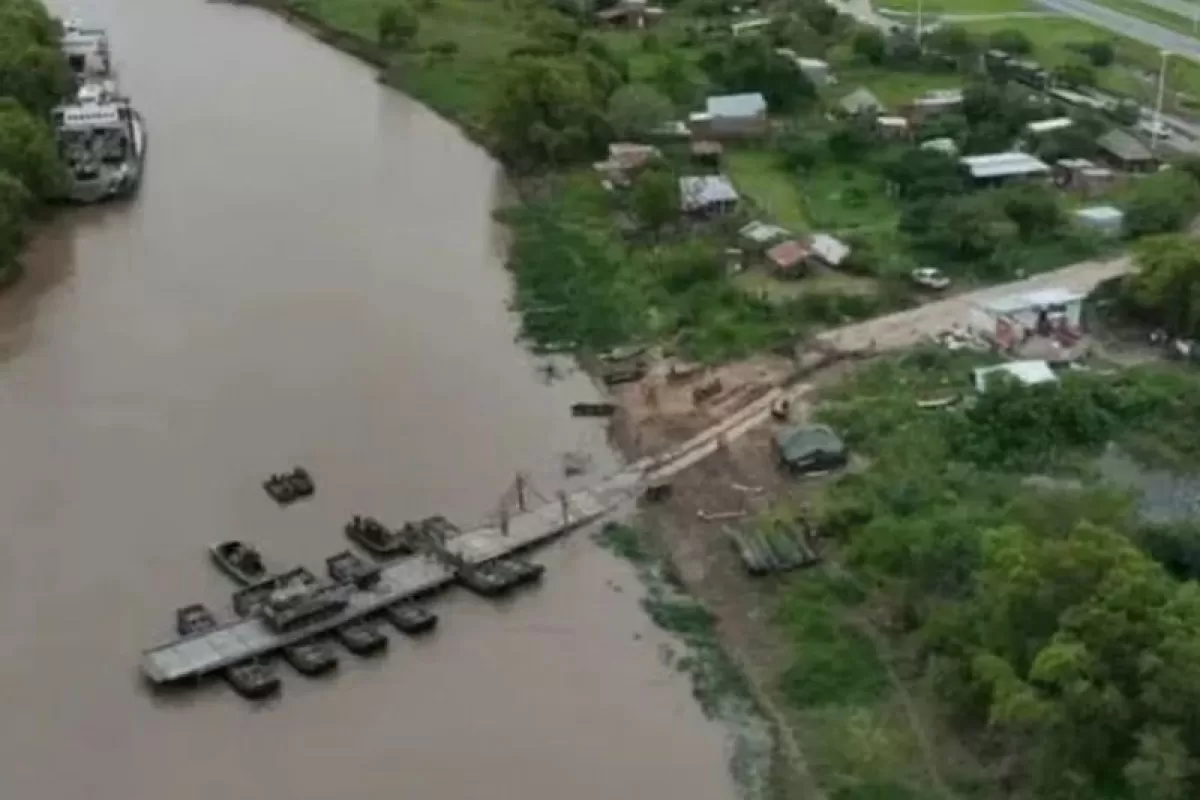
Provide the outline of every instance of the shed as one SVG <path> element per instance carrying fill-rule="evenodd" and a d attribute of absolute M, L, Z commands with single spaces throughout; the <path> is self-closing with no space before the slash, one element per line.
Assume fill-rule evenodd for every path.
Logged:
<path fill-rule="evenodd" d="M 1157 160 L 1147 147 L 1138 139 L 1124 130 L 1112 129 L 1097 139 L 1096 144 L 1105 160 L 1118 168 L 1131 171 L 1146 171 L 1154 169 L 1157 164 Z"/>
<path fill-rule="evenodd" d="M 785 238 L 791 235 L 789 231 L 779 226 L 756 221 L 752 221 L 738 230 L 740 236 L 759 246 L 766 246 Z"/>
<path fill-rule="evenodd" d="M 842 467 L 847 463 L 848 457 L 847 448 L 843 442 L 829 427 L 820 425 L 790 427 L 778 432 L 775 437 L 775 447 L 781 463 L 784 467 L 795 473 L 826 471 Z"/>
<path fill-rule="evenodd" d="M 920 115 L 927 116 L 954 109 L 962 105 L 963 101 L 963 91 L 959 89 L 942 89 L 930 91 L 912 101 L 911 106 Z"/>
<path fill-rule="evenodd" d="M 971 329 L 979 335 L 1006 349 L 1016 346 L 1032 335 L 1056 331 L 1078 332 L 1081 327 L 1083 294 L 1062 288 L 1056 287 L 979 301 L 970 311 L 969 322 Z"/>
<path fill-rule="evenodd" d="M 821 87 L 835 82 L 828 62 L 819 59 L 804 57 L 794 57 L 794 62 L 799 70 L 814 86 Z"/>
<path fill-rule="evenodd" d="M 1017 381 L 1023 385 L 1028 386 L 1056 382 L 1057 376 L 1045 360 L 1031 360 L 1029 361 L 1017 361 L 986 367 L 973 369 L 973 380 L 976 391 L 982 393 L 986 391 L 991 379 L 997 376 L 1006 376 Z"/>
<path fill-rule="evenodd" d="M 1098 205 L 1079 209 L 1074 212 L 1074 218 L 1078 224 L 1105 237 L 1119 237 L 1123 231 L 1124 213 L 1119 209 L 1110 205 Z"/>
<path fill-rule="evenodd" d="M 705 175 L 703 176 L 686 176 L 679 179 L 682 209 L 686 212 L 715 213 L 727 213 L 734 210 L 740 197 L 729 179 L 722 175 Z"/>
<path fill-rule="evenodd" d="M 866 88 L 859 87 L 839 100 L 839 106 L 845 113 L 853 115 L 862 114 L 877 114 L 882 112 L 886 109 L 876 96 Z"/>
<path fill-rule="evenodd" d="M 1028 134 L 1036 136 L 1063 130 L 1072 126 L 1075 122 L 1069 117 L 1059 117 L 1049 119 L 1033 121 L 1026 124 L 1025 128 Z"/>
<path fill-rule="evenodd" d="M 891 138 L 904 137 L 909 131 L 909 122 L 905 117 L 899 116 L 880 116 L 876 118 L 876 123 L 881 133 L 885 136 Z"/>
<path fill-rule="evenodd" d="M 850 247 L 837 238 L 825 233 L 815 233 L 809 237 L 805 243 L 811 256 L 815 257 L 828 266 L 839 267 L 851 253 Z"/>
<path fill-rule="evenodd" d="M 997 183 L 1021 179 L 1035 178 L 1051 174 L 1051 168 L 1041 160 L 1029 154 L 1016 151 L 963 157 L 960 161 L 966 168 L 973 179 L 980 182 Z"/>
<path fill-rule="evenodd" d="M 925 141 L 920 145 L 920 149 L 936 151 L 951 157 L 957 156 L 959 151 L 956 142 L 951 137 L 942 137 Z"/>
<path fill-rule="evenodd" d="M 773 246 L 764 254 L 778 272 L 794 274 L 803 263 L 809 254 L 809 249 L 802 243 L 793 239 L 789 239 Z"/>

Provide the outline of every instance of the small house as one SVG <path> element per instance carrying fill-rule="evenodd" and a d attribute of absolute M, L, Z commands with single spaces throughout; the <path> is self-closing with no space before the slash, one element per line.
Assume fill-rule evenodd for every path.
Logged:
<path fill-rule="evenodd" d="M 1077 336 L 1081 330 L 1083 294 L 1060 288 L 1046 289 L 981 301 L 971 308 L 968 325 L 976 334 L 1006 350 L 1015 348 L 1031 337 L 1061 334 Z"/>
<path fill-rule="evenodd" d="M 779 226 L 758 221 L 753 221 L 739 229 L 739 236 L 749 242 L 752 246 L 760 248 L 768 247 L 792 235 L 789 231 Z"/>
<path fill-rule="evenodd" d="M 991 381 L 1002 376 L 1016 381 L 1025 386 L 1031 386 L 1057 382 L 1057 376 L 1045 360 L 1030 360 L 1026 361 L 1017 361 L 986 367 L 973 369 L 973 381 L 976 391 L 980 393 L 986 392 Z"/>
<path fill-rule="evenodd" d="M 777 272 L 784 275 L 792 276 L 798 274 L 810 253 L 809 248 L 802 243 L 794 239 L 789 239 L 773 246 L 765 252 L 765 256 Z"/>
<path fill-rule="evenodd" d="M 1073 215 L 1076 223 L 1080 226 L 1100 235 L 1105 238 L 1117 238 L 1123 233 L 1124 223 L 1124 213 L 1119 209 L 1110 205 L 1099 205 L 1076 210 Z"/>
<path fill-rule="evenodd" d="M 608 157 L 605 161 L 593 163 L 594 169 L 601 174 L 609 186 L 629 186 L 634 176 L 651 161 L 661 157 L 661 152 L 655 146 L 628 142 L 610 143 Z"/>
<path fill-rule="evenodd" d="M 952 158 L 958 157 L 959 149 L 954 139 L 947 137 L 942 137 L 925 141 L 920 144 L 920 149 L 940 152 Z"/>
<path fill-rule="evenodd" d="M 808 237 L 805 242 L 809 253 L 809 257 L 818 263 L 826 266 L 836 268 L 843 264 L 851 252 L 851 248 L 836 237 L 823 233 L 815 233 Z"/>
<path fill-rule="evenodd" d="M 885 107 L 874 94 L 864 87 L 859 87 L 843 97 L 837 102 L 841 111 L 850 116 L 873 114 L 879 114 L 885 111 Z"/>
<path fill-rule="evenodd" d="M 1157 168 L 1158 160 L 1142 142 L 1124 130 L 1112 129 L 1097 139 L 1096 143 L 1101 158 L 1117 169 L 1134 172 L 1148 172 Z"/>
<path fill-rule="evenodd" d="M 1110 169 L 1098 166 L 1088 159 L 1078 158 L 1059 159 L 1054 166 L 1055 184 L 1061 188 L 1078 192 L 1086 196 L 1090 196 L 1102 193 L 1111 187 L 1115 181 L 1117 175 Z"/>
<path fill-rule="evenodd" d="M 924 121 L 944 113 L 956 111 L 961 108 L 963 101 L 963 92 L 959 89 L 946 89 L 942 90 L 933 90 L 913 100 L 907 108 L 910 118 L 917 122 Z"/>
<path fill-rule="evenodd" d="M 822 425 L 790 427 L 777 433 L 774 440 L 776 451 L 781 465 L 792 473 L 804 473 L 825 472 L 845 466 L 848 460 L 848 453 L 845 444 L 829 427 Z"/>
<path fill-rule="evenodd" d="M 980 185 L 997 185 L 1018 181 L 1044 178 L 1050 176 L 1051 168 L 1039 159 L 1027 153 L 1013 151 L 983 155 L 967 156 L 960 159 L 960 163 L 966 168 L 972 180 Z"/>
<path fill-rule="evenodd" d="M 905 117 L 899 116 L 878 116 L 875 121 L 880 134 L 884 139 L 901 139 L 908 136 L 910 129 L 909 122 Z"/>
<path fill-rule="evenodd" d="M 647 0 L 620 0 L 615 4 L 596 12 L 595 17 L 598 22 L 615 26 L 624 26 L 642 29 L 659 20 L 665 14 L 665 9 L 659 6 L 648 5 Z"/>
<path fill-rule="evenodd" d="M 1025 128 L 1025 132 L 1029 135 L 1034 137 L 1041 136 L 1070 128 L 1074 125 L 1074 121 L 1069 117 L 1058 117 L 1049 119 L 1032 121 L 1026 124 Z"/>
<path fill-rule="evenodd" d="M 689 122 L 694 139 L 716 139 L 764 136 L 769 130 L 766 101 L 761 93 L 744 93 L 733 95 L 720 95 L 707 98 L 705 111 L 690 115 Z"/>
<path fill-rule="evenodd" d="M 739 195 L 729 179 L 723 175 L 706 175 L 702 176 L 686 176 L 679 179 L 681 206 L 682 210 L 688 213 L 707 215 L 719 215 L 731 213 L 736 209 L 739 201 Z"/>

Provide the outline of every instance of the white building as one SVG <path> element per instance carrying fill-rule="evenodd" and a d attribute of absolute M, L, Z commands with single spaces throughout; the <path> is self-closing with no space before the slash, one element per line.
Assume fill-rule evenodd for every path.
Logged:
<path fill-rule="evenodd" d="M 986 391 L 990 380 L 999 376 L 1006 376 L 1017 381 L 1026 386 L 1032 386 L 1047 383 L 1057 382 L 1057 377 L 1046 361 L 1036 360 L 1029 361 L 1018 361 L 980 368 L 973 370 L 973 380 L 976 391 L 982 393 Z"/>
<path fill-rule="evenodd" d="M 974 180 L 980 183 L 998 183 L 1014 180 L 1035 178 L 1047 176 L 1051 173 L 1051 168 L 1039 159 L 1027 153 L 1013 151 L 1008 152 L 962 157 L 961 162 Z"/>
<path fill-rule="evenodd" d="M 1082 305 L 1086 295 L 1060 288 L 1051 288 L 979 302 L 970 309 L 969 325 L 973 332 L 1005 349 L 1017 346 L 1032 335 L 1045 335 L 1058 331 L 1076 334 L 1081 330 Z"/>

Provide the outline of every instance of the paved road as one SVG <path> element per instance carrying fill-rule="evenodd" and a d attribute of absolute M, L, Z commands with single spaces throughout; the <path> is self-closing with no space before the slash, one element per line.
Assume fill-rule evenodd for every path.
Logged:
<path fill-rule="evenodd" d="M 1107 279 L 1125 274 L 1133 268 L 1130 258 L 1124 257 L 1115 260 L 1083 262 L 1026 279 L 958 295 L 894 314 L 828 331 L 818 336 L 821 342 L 839 349 L 858 350 L 874 346 L 880 350 L 899 349 L 910 346 L 957 323 L 965 324 L 970 307 L 980 301 L 1051 287 L 1087 292 Z"/>
<path fill-rule="evenodd" d="M 1190 21 L 1196 18 L 1196 14 L 1200 14 L 1200 4 L 1189 2 L 1186 0 L 1140 0 L 1141 3 L 1157 7 L 1161 9 L 1181 16 L 1186 21 Z"/>
<path fill-rule="evenodd" d="M 1179 55 L 1200 62 L 1200 40 L 1188 36 L 1136 17 L 1084 0 L 1036 0 L 1040 5 L 1063 14 L 1087 21 L 1113 32 Z M 1172 0 L 1158 0 L 1158 2 L 1169 2 Z"/>

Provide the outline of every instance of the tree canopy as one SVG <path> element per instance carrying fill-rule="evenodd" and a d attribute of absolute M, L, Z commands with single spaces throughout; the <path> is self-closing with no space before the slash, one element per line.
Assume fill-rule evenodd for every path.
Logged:
<path fill-rule="evenodd" d="M 11 263 L 22 249 L 25 223 L 36 202 L 51 198 L 61 187 L 62 175 L 56 147 L 48 122 L 49 111 L 71 90 L 70 72 L 59 49 L 60 27 L 38 0 L 0 0 L 0 269 Z"/>
<path fill-rule="evenodd" d="M 1193 238 L 1180 234 L 1167 234 L 1148 238 L 1140 242 L 1136 249 L 1138 272 L 1131 276 L 1125 285 L 1126 295 L 1133 304 L 1175 335 L 1190 337 L 1200 336 L 1200 253 Z"/>

